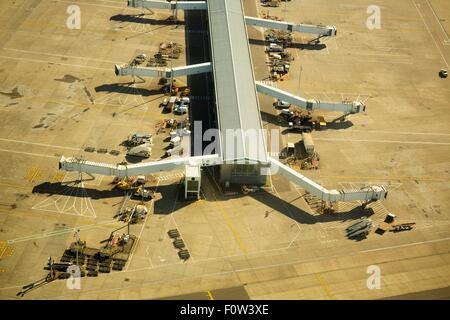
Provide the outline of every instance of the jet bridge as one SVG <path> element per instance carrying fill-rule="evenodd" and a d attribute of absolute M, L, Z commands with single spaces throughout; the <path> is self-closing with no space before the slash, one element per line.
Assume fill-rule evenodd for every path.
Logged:
<path fill-rule="evenodd" d="M 203 73 L 211 72 L 212 68 L 210 61 L 209 62 L 191 65 L 172 68 L 162 68 L 142 67 L 138 67 L 127 65 L 115 65 L 115 72 L 116 76 L 125 76 L 148 77 L 157 77 L 169 79 L 175 77 L 186 76 Z"/>
<path fill-rule="evenodd" d="M 123 75 L 169 77 L 214 71 L 217 104 L 220 126 L 224 129 L 262 129 L 256 91 L 266 94 L 310 110 L 318 109 L 351 113 L 358 113 L 366 110 L 362 102 L 343 103 L 323 102 L 312 100 L 307 100 L 259 82 L 255 82 L 251 62 L 242 4 L 242 0 L 208 0 L 207 5 L 213 55 L 213 61 L 196 65 L 167 69 L 116 66 L 116 74 Z M 118 177 L 122 178 L 137 175 L 143 175 L 163 171 L 168 171 L 195 166 L 199 167 L 237 164 L 237 169 L 241 166 L 240 161 L 249 162 L 250 146 L 254 142 L 245 141 L 243 136 L 239 142 L 243 147 L 240 154 L 234 157 L 229 157 L 221 150 L 218 154 L 187 157 L 135 164 L 120 164 L 114 165 L 89 161 L 82 159 L 61 157 L 59 164 L 59 170 L 84 172 Z M 373 201 L 387 198 L 388 191 L 383 187 L 379 186 L 372 186 L 357 190 L 342 191 L 326 189 L 318 184 L 275 159 L 269 157 L 264 147 L 264 152 L 254 161 L 263 166 L 269 165 L 271 174 L 280 174 L 320 199 L 328 202 L 343 201 Z M 169 4 L 173 9 L 173 2 L 129 0 L 129 5 L 145 5 L 150 3 Z M 186 8 L 197 1 L 177 1 L 175 7 L 186 2 Z M 261 145 L 265 147 L 265 138 L 258 140 Z M 260 170 L 259 175 L 264 175 Z M 201 6 L 200 2 L 196 3 Z"/>
<path fill-rule="evenodd" d="M 140 8 L 155 9 L 186 10 L 207 10 L 207 5 L 205 1 L 165 1 L 143 0 L 128 0 L 128 7 Z"/>
<path fill-rule="evenodd" d="M 97 174 L 122 178 L 131 176 L 144 175 L 164 171 L 170 171 L 178 169 L 186 169 L 186 166 L 193 167 L 202 167 L 219 165 L 223 163 L 222 157 L 216 154 L 208 155 L 188 157 L 128 165 L 129 164 L 119 164 L 115 165 L 88 161 L 82 159 L 62 157 L 59 162 L 59 170 L 82 172 L 93 174 Z M 373 186 L 358 190 L 329 190 L 325 188 L 275 159 L 268 157 L 271 172 L 281 174 L 290 181 L 312 194 L 321 200 L 329 202 L 344 201 L 363 201 L 365 202 L 386 199 L 388 192 L 383 186 Z"/>
<path fill-rule="evenodd" d="M 337 33 L 336 26 L 323 26 L 304 24 L 298 24 L 280 21 L 259 18 L 246 16 L 245 21 L 248 26 L 255 26 L 274 29 L 285 30 L 291 32 L 295 32 L 315 34 L 321 36 L 329 36 L 334 37 Z"/>
<path fill-rule="evenodd" d="M 359 101 L 351 102 L 327 102 L 315 100 L 307 100 L 301 97 L 294 95 L 290 93 L 260 82 L 255 82 L 257 91 L 264 94 L 271 96 L 275 98 L 306 109 L 307 110 L 318 110 L 335 111 L 342 112 L 348 114 L 361 113 L 365 111 L 365 104 Z"/>
<path fill-rule="evenodd" d="M 213 154 L 215 155 L 208 155 L 189 157 L 177 158 L 173 159 L 150 162 L 135 164 L 119 164 L 115 165 L 88 161 L 71 157 L 70 158 L 62 157 L 59 162 L 59 170 L 72 171 L 103 175 L 108 176 L 114 176 L 122 178 L 139 175 L 149 174 L 164 171 L 170 171 L 183 168 L 184 169 L 186 165 L 191 166 L 196 166 L 201 167 L 206 166 L 217 165 L 221 163 L 221 159 L 219 155 Z"/>
<path fill-rule="evenodd" d="M 387 197 L 388 191 L 382 186 L 372 186 L 359 190 L 328 190 L 310 179 L 302 175 L 298 172 L 283 164 L 277 160 L 270 157 L 268 157 L 271 171 L 275 172 L 282 175 L 294 184 L 296 184 L 321 200 L 329 202 L 343 201 L 343 202 L 360 200 L 361 201 L 372 201 L 384 199 Z"/>
<path fill-rule="evenodd" d="M 335 26 L 325 26 L 305 24 L 299 24 L 272 20 L 253 17 L 245 16 L 245 23 L 249 26 L 255 26 L 274 29 L 285 30 L 291 32 L 296 32 L 314 34 L 320 36 L 328 36 L 333 37 L 337 35 L 337 31 Z M 154 9 L 186 10 L 206 10 L 208 9 L 206 1 L 166 1 L 144 0 L 128 0 L 128 7 Z"/>

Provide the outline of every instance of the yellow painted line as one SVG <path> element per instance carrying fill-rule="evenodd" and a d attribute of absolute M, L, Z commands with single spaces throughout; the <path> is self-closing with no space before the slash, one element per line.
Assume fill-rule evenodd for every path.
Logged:
<path fill-rule="evenodd" d="M 56 173 L 52 179 L 52 182 L 62 182 L 64 180 L 65 174 L 66 173 L 59 172 L 57 173 Z"/>
<path fill-rule="evenodd" d="M 315 274 L 315 276 L 321 286 L 325 292 L 328 298 L 328 299 L 332 300 L 336 300 L 336 299 L 332 293 L 331 290 L 324 279 L 320 274 Z"/>
<path fill-rule="evenodd" d="M 245 255 L 248 251 L 238 232 L 236 230 L 229 216 L 224 209 L 222 204 L 213 193 L 213 197 L 216 203 L 218 203 L 218 207 L 220 212 L 229 228 L 231 230 L 235 237 L 237 241 L 240 248 Z"/>
<path fill-rule="evenodd" d="M 11 249 L 9 246 L 8 246 L 6 241 L 2 240 L 0 242 L 0 261 L 6 254 L 6 256 L 10 256 L 13 254 L 13 250 L 11 254 Z"/>
<path fill-rule="evenodd" d="M 5 251 L 5 255 L 9 257 L 13 255 L 15 251 L 15 249 L 9 246 L 8 246 Z"/>
<path fill-rule="evenodd" d="M 41 170 L 37 167 L 31 167 L 27 172 L 27 174 L 25 178 L 28 182 L 32 182 L 37 178 L 42 176 L 42 170 Z"/>
<path fill-rule="evenodd" d="M 33 168 L 29 168 L 27 171 L 26 176 L 25 174 L 25 179 L 30 182 L 30 181 L 32 178 L 34 174 L 35 170 L 34 166 Z"/>
<path fill-rule="evenodd" d="M 31 182 L 35 182 L 34 181 L 39 173 L 39 169 L 35 169 L 33 174 L 32 175 L 32 176 L 29 181 Z"/>
<path fill-rule="evenodd" d="M 219 208 L 224 219 L 230 230 L 231 230 L 235 237 L 239 245 L 239 246 L 244 253 L 247 254 L 248 251 L 246 247 L 239 234 L 235 228 L 231 220 L 231 219 L 224 209 L 221 203 L 219 201 Z"/>
<path fill-rule="evenodd" d="M 40 180 L 44 178 L 45 176 L 45 172 L 43 170 L 39 169 L 37 174 L 35 178 L 36 180 Z"/>
<path fill-rule="evenodd" d="M 385 180 L 416 181 L 414 180 L 421 181 L 445 182 L 450 182 L 450 178 L 443 177 L 427 176 L 336 176 L 320 175 L 320 178 L 327 179 L 353 179 L 372 180 L 376 181 L 377 180 Z"/>
<path fill-rule="evenodd" d="M 27 172 L 26 179 L 27 181 L 32 183 L 33 182 L 44 177 L 44 171 L 41 169 L 37 167 L 31 167 Z"/>
<path fill-rule="evenodd" d="M 211 292 L 212 291 L 207 291 L 207 295 L 210 301 L 211 300 L 215 300 Z"/>

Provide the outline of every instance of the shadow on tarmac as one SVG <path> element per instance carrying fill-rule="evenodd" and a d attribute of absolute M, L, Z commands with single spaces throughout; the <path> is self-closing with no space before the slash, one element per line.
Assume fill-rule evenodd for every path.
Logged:
<path fill-rule="evenodd" d="M 155 89 L 151 89 L 139 88 L 132 86 L 133 82 L 128 82 L 126 83 L 119 83 L 105 84 L 95 87 L 95 91 L 98 93 L 99 92 L 116 93 L 134 95 L 149 96 L 158 94 L 162 94 L 164 93 L 161 88 Z"/>
<path fill-rule="evenodd" d="M 184 21 L 176 21 L 168 19 L 165 20 L 161 19 L 155 19 L 146 17 L 145 18 L 146 14 L 128 15 L 120 14 L 115 15 L 110 17 L 110 21 L 125 22 L 135 23 L 138 24 L 159 25 L 184 25 Z"/>
<path fill-rule="evenodd" d="M 286 47 L 287 49 L 291 48 L 303 50 L 318 51 L 326 49 L 326 44 L 322 43 L 315 44 L 313 43 L 291 43 L 290 45 Z M 249 39 L 249 43 L 252 45 L 258 45 L 265 46 L 269 43 L 267 41 L 260 39 Z"/>
<path fill-rule="evenodd" d="M 364 216 L 369 217 L 374 213 L 373 209 L 360 206 L 346 212 L 338 213 L 325 213 L 315 216 L 314 216 L 295 206 L 291 203 L 301 198 L 300 196 L 289 202 L 270 193 L 264 190 L 260 192 L 249 196 L 269 207 L 283 214 L 301 224 L 309 224 L 324 223 L 338 221 L 344 222 L 357 219 Z"/>

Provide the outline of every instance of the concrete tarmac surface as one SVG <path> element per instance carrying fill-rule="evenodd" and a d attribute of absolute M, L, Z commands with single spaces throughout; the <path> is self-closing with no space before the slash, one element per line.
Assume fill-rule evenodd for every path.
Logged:
<path fill-rule="evenodd" d="M 370 204 L 374 226 L 366 240 L 353 241 L 346 238 L 345 229 L 362 214 L 359 203 L 339 203 L 334 214 L 319 214 L 305 200 L 303 190 L 277 175 L 271 176 L 263 189 L 255 193 L 228 196 L 222 193 L 213 173 L 203 174 L 201 201 L 183 201 L 182 170 L 148 175 L 150 185 L 162 196 L 148 205 L 155 208 L 143 222 L 131 226 L 130 232 L 139 238 L 124 270 L 81 279 L 81 289 L 69 289 L 64 280 L 55 281 L 29 292 L 22 298 L 16 296 L 23 286 L 44 277 L 48 256 L 58 259 L 74 239 L 75 232 L 91 246 L 99 246 L 111 231 L 125 225 L 113 218 L 125 201 L 123 191 L 112 190 L 112 177 L 82 175 L 81 183 L 75 183 L 79 175 L 58 170 L 58 161 L 62 155 L 115 164 L 125 160 L 125 148 L 120 145 L 131 132 L 148 132 L 154 134 L 152 158 L 141 161 L 156 161 L 164 154 L 168 132 L 156 135 L 156 123 L 169 117 L 181 120 L 187 116 L 163 114 L 159 106 L 165 97 L 156 78 L 133 83 L 131 77 L 115 77 L 114 64 L 128 63 L 139 53 L 153 56 L 161 42 L 173 41 L 181 44 L 184 49 L 179 59 L 172 60 L 173 67 L 186 65 L 186 31 L 197 26 L 186 26 L 183 13 L 178 11 L 179 24 L 166 20 L 172 12 L 161 10 L 146 11 L 126 7 L 126 0 L 17 0 L 0 2 L 0 299 L 383 299 L 447 299 L 450 282 L 450 148 L 449 79 L 438 78 L 440 68 L 450 69 L 450 45 L 447 32 L 450 28 L 450 4 L 446 1 L 432 0 L 376 1 L 381 9 L 381 29 L 369 30 L 366 25 L 368 1 L 293 0 L 276 8 L 263 8 L 257 0 L 243 0 L 246 14 L 256 16 L 265 11 L 291 22 L 336 25 L 339 34 L 333 38 L 323 38 L 319 47 L 305 45 L 313 37 L 295 33 L 293 48 L 286 49 L 295 57 L 288 80 L 276 83 L 278 87 L 308 98 L 333 101 L 362 100 L 367 104 L 367 113 L 348 116 L 347 121 L 331 123 L 339 114 L 324 113 L 329 128 L 311 133 L 321 160 L 319 170 L 301 172 L 329 188 L 359 188 L 365 185 L 384 184 L 390 191 L 386 201 Z M 248 27 L 256 80 L 267 81 L 268 75 L 262 29 Z M 373 232 L 389 212 L 396 214 L 396 223 L 416 222 L 412 231 L 378 234 Z M 278 128 L 271 98 L 259 95 L 264 128 Z M 180 259 L 166 231 L 177 228 L 192 257 L 186 261 Z M 66 26 L 68 5 L 77 5 L 81 10 L 81 29 L 70 29 Z M 370 266 L 377 266 L 381 276 L 379 289 L 369 289 Z M 280 135 L 280 147 L 300 139 L 300 134 Z M 108 153 L 86 152 L 86 147 L 108 149 Z M 211 79 L 196 78 L 191 83 L 204 84 Z M 210 88 L 196 91 L 210 96 Z M 118 156 L 108 154 L 112 150 L 121 151 Z M 131 199 L 128 206 L 139 203 Z"/>

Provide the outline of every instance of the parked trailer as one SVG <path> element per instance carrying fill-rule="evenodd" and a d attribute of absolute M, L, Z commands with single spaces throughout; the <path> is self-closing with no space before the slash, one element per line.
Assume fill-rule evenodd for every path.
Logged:
<path fill-rule="evenodd" d="M 302 122 L 298 120 L 294 122 L 288 122 L 288 130 L 294 131 L 307 132 L 311 132 L 313 129 L 313 125 L 310 123 L 308 123 L 302 124 Z"/>
<path fill-rule="evenodd" d="M 311 134 L 306 132 L 302 132 L 302 138 L 305 149 L 308 154 L 313 154 L 314 152 L 314 143 Z"/>
<path fill-rule="evenodd" d="M 174 106 L 177 100 L 177 97 L 175 96 L 171 96 L 168 103 L 164 107 L 164 111 L 168 113 L 172 112 Z"/>
<path fill-rule="evenodd" d="M 170 141 L 170 147 L 173 148 L 179 146 L 181 143 L 182 138 L 180 136 L 177 136 L 173 137 Z"/>
<path fill-rule="evenodd" d="M 292 105 L 291 104 L 285 101 L 283 101 L 279 99 L 278 99 L 274 101 L 273 106 L 276 108 L 281 108 L 283 109 L 288 108 Z"/>
<path fill-rule="evenodd" d="M 278 7 L 280 4 L 278 0 L 274 0 L 276 1 L 266 1 L 262 2 L 262 4 L 261 5 L 265 7 Z"/>
<path fill-rule="evenodd" d="M 173 148 L 166 150 L 166 156 L 181 155 L 183 154 L 184 150 L 182 146 L 180 145 L 176 146 L 173 147 Z"/>
<path fill-rule="evenodd" d="M 149 158 L 151 155 L 151 151 L 152 149 L 149 144 L 144 144 L 140 145 L 130 149 L 127 153 L 128 156 L 133 156 L 138 157 Z"/>
<path fill-rule="evenodd" d="M 270 43 L 268 47 L 266 49 L 267 52 L 283 52 L 283 47 L 279 45 L 274 43 Z"/>

